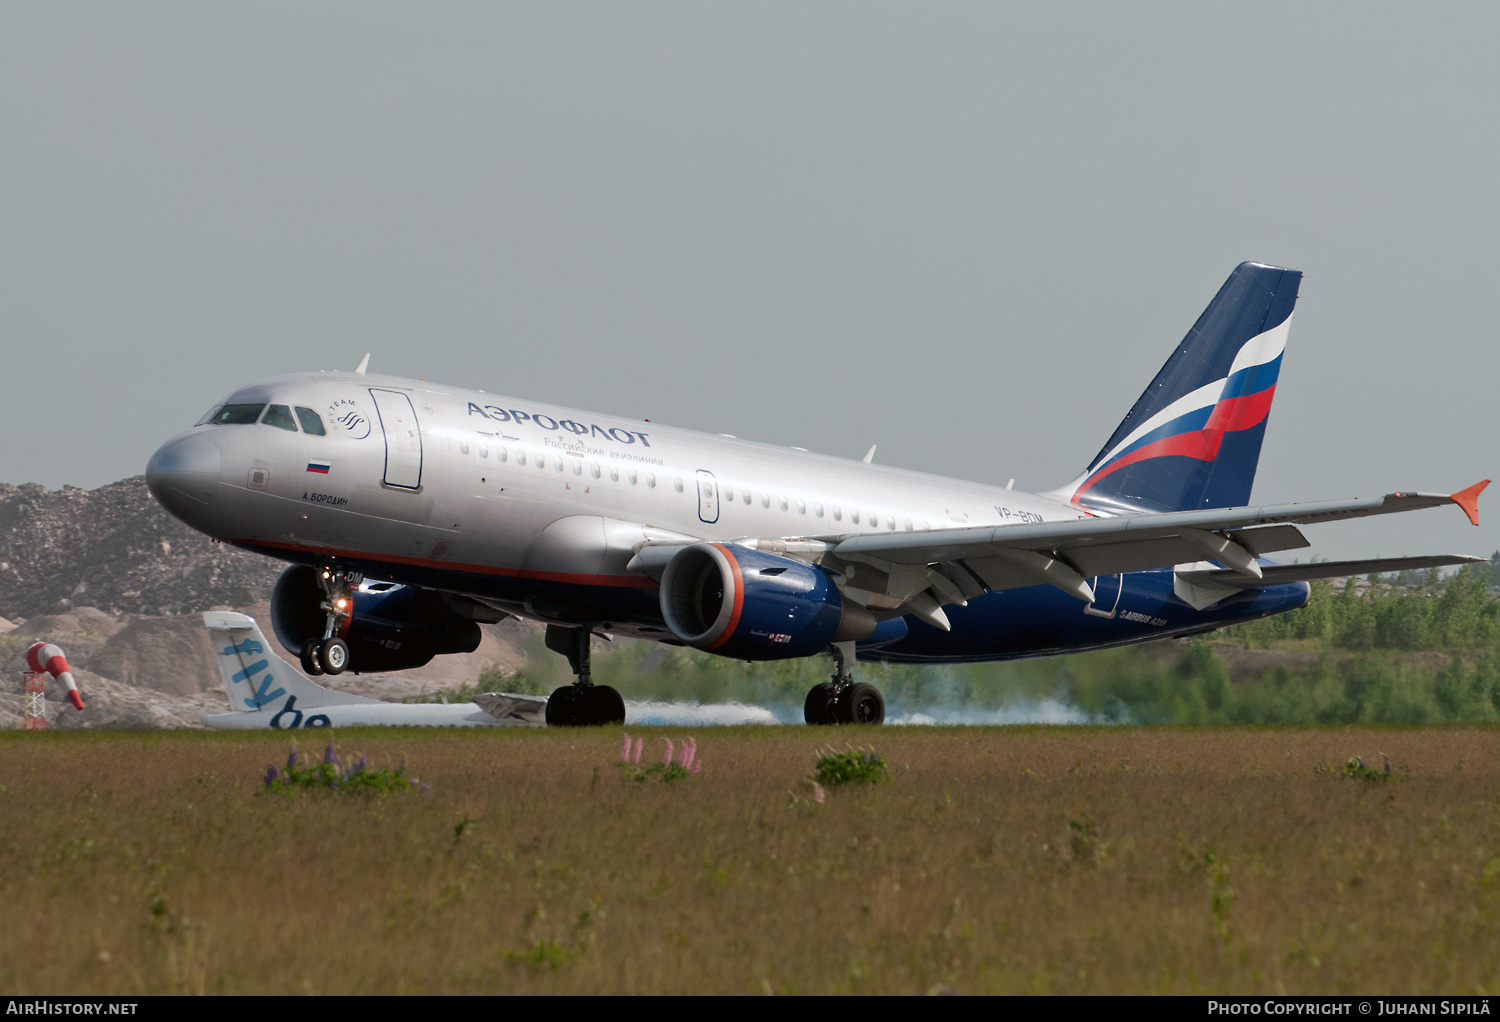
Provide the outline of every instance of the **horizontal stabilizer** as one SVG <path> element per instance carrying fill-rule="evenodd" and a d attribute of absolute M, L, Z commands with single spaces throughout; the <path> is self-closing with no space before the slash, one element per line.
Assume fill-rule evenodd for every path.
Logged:
<path fill-rule="evenodd" d="M 1329 578 L 1418 570 L 1436 567 L 1483 562 L 1485 558 L 1463 555 L 1433 555 L 1417 557 L 1384 558 L 1344 561 L 1321 561 L 1302 564 L 1263 566 L 1261 579 L 1253 578 L 1231 569 L 1220 569 L 1178 572 L 1179 576 L 1195 584 L 1210 584 L 1227 586 L 1237 589 L 1249 589 Z"/>

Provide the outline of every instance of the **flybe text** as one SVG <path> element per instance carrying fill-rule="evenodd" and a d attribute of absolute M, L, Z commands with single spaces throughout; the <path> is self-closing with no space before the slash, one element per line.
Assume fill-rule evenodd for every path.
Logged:
<path fill-rule="evenodd" d="M 479 406 L 470 402 L 468 406 L 468 415 L 477 414 L 492 421 L 522 423 L 529 421 L 549 431 L 562 430 L 581 436 L 585 435 L 623 444 L 634 444 L 638 442 L 645 447 L 650 447 L 647 432 L 631 431 L 618 427 L 605 428 L 593 423 L 585 424 L 568 419 L 558 420 L 545 414 L 503 409 L 496 406 Z"/>

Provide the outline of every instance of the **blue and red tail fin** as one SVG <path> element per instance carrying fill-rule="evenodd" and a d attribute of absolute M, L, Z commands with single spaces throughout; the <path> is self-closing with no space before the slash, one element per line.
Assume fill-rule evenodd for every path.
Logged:
<path fill-rule="evenodd" d="M 1301 276 L 1300 271 L 1247 262 L 1237 267 L 1082 476 L 1053 494 L 1087 509 L 1104 512 L 1153 512 L 1244 506 L 1249 500 Z"/>

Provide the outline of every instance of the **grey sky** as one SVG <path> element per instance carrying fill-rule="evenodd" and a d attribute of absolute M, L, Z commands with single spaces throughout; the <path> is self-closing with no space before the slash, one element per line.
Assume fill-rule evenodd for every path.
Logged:
<path fill-rule="evenodd" d="M 1092 456 L 1236 263 L 1255 258 L 1307 273 L 1253 497 L 1265 502 L 1459 488 L 1497 471 L 1495 321 L 1500 10 L 1493 5 L 593 4 L 541 4 L 5 4 L 0 10 L 0 350 L 9 397 L 0 407 L 0 481 L 95 486 L 141 471 L 152 449 L 237 384 L 283 371 L 351 367 L 369 350 L 373 369 L 858 457 L 874 442 L 883 462 L 1037 490 L 1067 481 Z M 1456 509 L 1308 530 L 1324 556 L 1490 551 L 1500 545 L 1500 483 L 1477 530 Z"/>

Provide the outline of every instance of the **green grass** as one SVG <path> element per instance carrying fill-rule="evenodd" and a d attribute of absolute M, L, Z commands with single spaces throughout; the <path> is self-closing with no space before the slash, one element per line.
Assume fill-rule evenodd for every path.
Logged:
<path fill-rule="evenodd" d="M 256 734 L 56 732 L 0 734 L 0 883 L 8 924 L 0 934 L 0 986 L 18 996 L 45 993 L 924 992 L 940 985 L 975 992 L 1493 993 L 1500 985 L 1500 727 L 927 728 L 839 731 L 850 747 L 877 743 L 890 783 L 830 787 L 818 803 L 806 783 L 830 735 L 801 728 L 663 729 L 647 739 L 696 737 L 703 770 L 684 784 L 637 784 L 621 776 L 618 731 L 388 729 L 338 732 L 338 746 L 383 767 L 405 761 L 431 790 L 354 796 L 314 790 L 258 797 L 266 767 L 286 761 L 285 736 Z M 1387 783 L 1334 767 L 1353 757 L 1392 777 Z M 327 736 L 300 749 L 318 758 Z"/>

